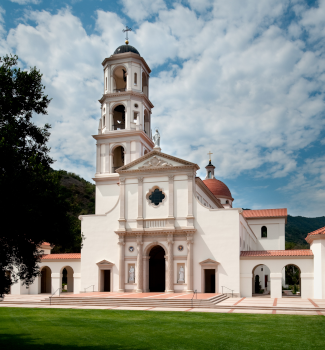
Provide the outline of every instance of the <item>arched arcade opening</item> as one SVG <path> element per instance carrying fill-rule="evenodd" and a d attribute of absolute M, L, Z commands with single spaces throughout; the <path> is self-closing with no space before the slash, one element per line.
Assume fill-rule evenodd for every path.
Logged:
<path fill-rule="evenodd" d="M 254 267 L 252 272 L 253 276 L 252 281 L 252 292 L 253 296 L 261 296 L 266 297 L 266 296 L 270 297 L 271 289 L 270 273 L 270 269 L 265 265 L 260 264 Z"/>
<path fill-rule="evenodd" d="M 287 264 L 289 265 L 284 266 L 282 272 L 282 296 L 285 297 L 301 297 L 301 272 L 300 268 L 296 265 L 292 264 Z"/>
<path fill-rule="evenodd" d="M 41 270 L 40 283 L 40 293 L 51 293 L 51 276 L 52 272 L 50 268 L 48 266 L 44 266 Z"/>
<path fill-rule="evenodd" d="M 73 276 L 74 272 L 72 268 L 69 266 L 67 266 L 62 269 L 61 277 L 62 276 L 61 282 L 62 288 L 62 292 L 74 292 L 74 280 Z"/>
<path fill-rule="evenodd" d="M 149 257 L 149 288 L 150 292 L 164 292 L 166 288 L 166 278 L 165 250 L 161 246 L 157 245 L 150 250 Z"/>

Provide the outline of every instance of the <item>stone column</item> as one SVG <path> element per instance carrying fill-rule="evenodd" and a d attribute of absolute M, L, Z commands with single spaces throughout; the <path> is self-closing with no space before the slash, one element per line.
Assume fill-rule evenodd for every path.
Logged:
<path fill-rule="evenodd" d="M 143 289 L 143 248 L 142 235 L 138 235 L 137 238 L 137 288 L 136 292 L 142 293 Z"/>
<path fill-rule="evenodd" d="M 143 177 L 138 177 L 138 211 L 137 224 L 137 228 L 143 228 Z"/>
<path fill-rule="evenodd" d="M 150 256 L 144 256 L 143 259 L 143 292 L 149 292 L 149 262 Z"/>
<path fill-rule="evenodd" d="M 113 153 L 109 153 L 109 173 L 112 173 L 113 169 Z"/>
<path fill-rule="evenodd" d="M 110 111 L 109 116 L 108 124 L 109 122 L 108 129 L 110 131 L 114 130 L 113 125 L 113 115 Z"/>
<path fill-rule="evenodd" d="M 110 152 L 109 145 L 105 145 L 105 173 L 110 173 Z"/>
<path fill-rule="evenodd" d="M 96 158 L 96 173 L 99 174 L 100 172 L 100 160 L 101 162 L 100 155 L 100 147 L 101 145 L 97 143 L 96 145 L 97 147 L 96 153 L 97 151 Z"/>
<path fill-rule="evenodd" d="M 114 91 L 113 74 L 112 76 L 111 74 L 110 79 L 110 92 L 113 93 Z"/>
<path fill-rule="evenodd" d="M 169 234 L 167 238 L 168 247 L 167 268 L 167 285 L 166 292 L 174 292 L 174 268 L 173 247 L 173 243 L 174 245 L 173 239 L 173 235 L 171 234 Z"/>
<path fill-rule="evenodd" d="M 169 210 L 168 217 L 170 218 L 174 218 L 174 175 L 169 175 Z"/>
<path fill-rule="evenodd" d="M 124 260 L 125 254 L 125 247 L 124 236 L 122 235 L 120 235 L 118 245 L 119 243 L 119 290 L 117 291 L 122 292 L 124 292 L 125 282 L 125 258 Z"/>
<path fill-rule="evenodd" d="M 189 292 L 193 292 L 193 242 L 193 238 L 191 234 L 188 234 L 187 237 L 187 248 L 188 252 L 187 257 L 187 282 L 186 280 L 187 286 L 187 291 Z"/>

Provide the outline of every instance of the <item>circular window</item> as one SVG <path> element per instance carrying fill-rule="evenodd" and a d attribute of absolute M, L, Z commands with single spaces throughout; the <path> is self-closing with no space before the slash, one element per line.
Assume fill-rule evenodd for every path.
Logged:
<path fill-rule="evenodd" d="M 138 108 L 138 104 L 134 104 L 134 107 L 137 108 Z"/>
<path fill-rule="evenodd" d="M 129 249 L 130 252 L 133 252 L 134 251 L 134 247 L 132 246 L 130 246 Z"/>
<path fill-rule="evenodd" d="M 184 249 L 185 248 L 181 245 L 179 245 L 178 248 L 179 251 L 183 251 Z"/>

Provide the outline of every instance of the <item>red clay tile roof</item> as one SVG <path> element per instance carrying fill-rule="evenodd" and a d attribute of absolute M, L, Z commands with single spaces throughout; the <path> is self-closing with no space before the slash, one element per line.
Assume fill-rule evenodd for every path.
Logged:
<path fill-rule="evenodd" d="M 51 260 L 55 259 L 59 260 L 70 259 L 81 259 L 81 253 L 67 253 L 65 254 L 47 254 L 42 256 L 41 259 L 44 260 Z"/>
<path fill-rule="evenodd" d="M 246 218 L 254 218 L 273 217 L 287 217 L 287 209 L 285 208 L 281 208 L 283 209 L 273 209 L 253 210 L 244 210 L 243 212 L 243 216 Z"/>
<path fill-rule="evenodd" d="M 233 200 L 231 193 L 229 189 L 222 181 L 215 179 L 204 179 L 203 182 L 213 194 L 217 197 L 219 196 L 228 197 L 228 198 Z"/>
<path fill-rule="evenodd" d="M 241 257 L 263 257 L 284 256 L 313 256 L 313 252 L 309 249 L 303 249 L 299 250 L 275 250 L 255 251 L 241 251 Z"/>
<path fill-rule="evenodd" d="M 308 234 L 307 236 L 314 235 L 325 234 L 325 227 L 323 227 L 321 228 L 316 230 L 309 233 Z"/>
<path fill-rule="evenodd" d="M 43 242 L 41 245 L 47 246 L 51 246 L 51 244 L 47 242 Z"/>

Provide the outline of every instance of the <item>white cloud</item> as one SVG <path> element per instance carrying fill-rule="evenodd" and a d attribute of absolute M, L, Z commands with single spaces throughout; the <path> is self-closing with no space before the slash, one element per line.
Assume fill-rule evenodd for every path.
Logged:
<path fill-rule="evenodd" d="M 33 4 L 37 4 L 41 3 L 42 0 L 10 0 L 11 2 L 21 4 L 19 5 Z"/>
<path fill-rule="evenodd" d="M 166 4 L 165 4 L 164 0 L 136 0 L 138 1 L 130 0 L 121 0 L 121 1 L 123 5 L 123 12 L 129 17 L 138 22 L 143 20 L 153 15 L 166 8 Z"/>
<path fill-rule="evenodd" d="M 182 6 L 178 1 L 168 10 L 163 1 L 149 2 L 123 0 L 125 12 L 140 25 L 131 33 L 130 43 L 136 47 L 152 68 L 164 68 L 150 80 L 150 98 L 155 106 L 153 110 L 153 126 L 160 126 L 163 151 L 196 162 L 203 168 L 207 164 L 206 152 L 212 151 L 217 176 L 234 178 L 245 173 L 262 178 L 277 178 L 295 175 L 295 181 L 309 180 L 298 161 L 300 152 L 317 140 L 324 129 L 325 43 L 319 34 L 324 30 L 323 12 L 325 8 L 325 1 L 321 1 L 317 8 L 308 8 L 299 0 L 294 7 L 297 17 L 286 29 L 279 26 L 290 2 L 281 0 L 242 1 L 244 0 L 204 2 L 189 1 L 190 8 Z M 115 13 L 97 11 L 96 34 L 88 35 L 77 17 L 66 8 L 53 15 L 45 11 L 27 12 L 26 24 L 20 24 L 9 32 L 7 40 L 2 40 L 1 45 L 9 45 L 29 67 L 35 65 L 42 71 L 49 96 L 53 98 L 49 112 L 49 118 L 53 126 L 51 140 L 52 154 L 58 161 L 56 166 L 70 170 L 75 167 L 81 175 L 90 178 L 95 160 L 94 153 L 94 141 L 89 135 L 96 132 L 100 114 L 98 100 L 102 93 L 102 60 L 110 55 L 123 41 L 122 30 L 126 23 Z M 304 41 L 300 33 L 306 33 L 308 40 Z M 31 26 L 28 21 L 34 21 L 37 25 Z M 313 184 L 319 178 L 311 177 Z M 41 117 L 39 123 L 46 120 Z"/>

